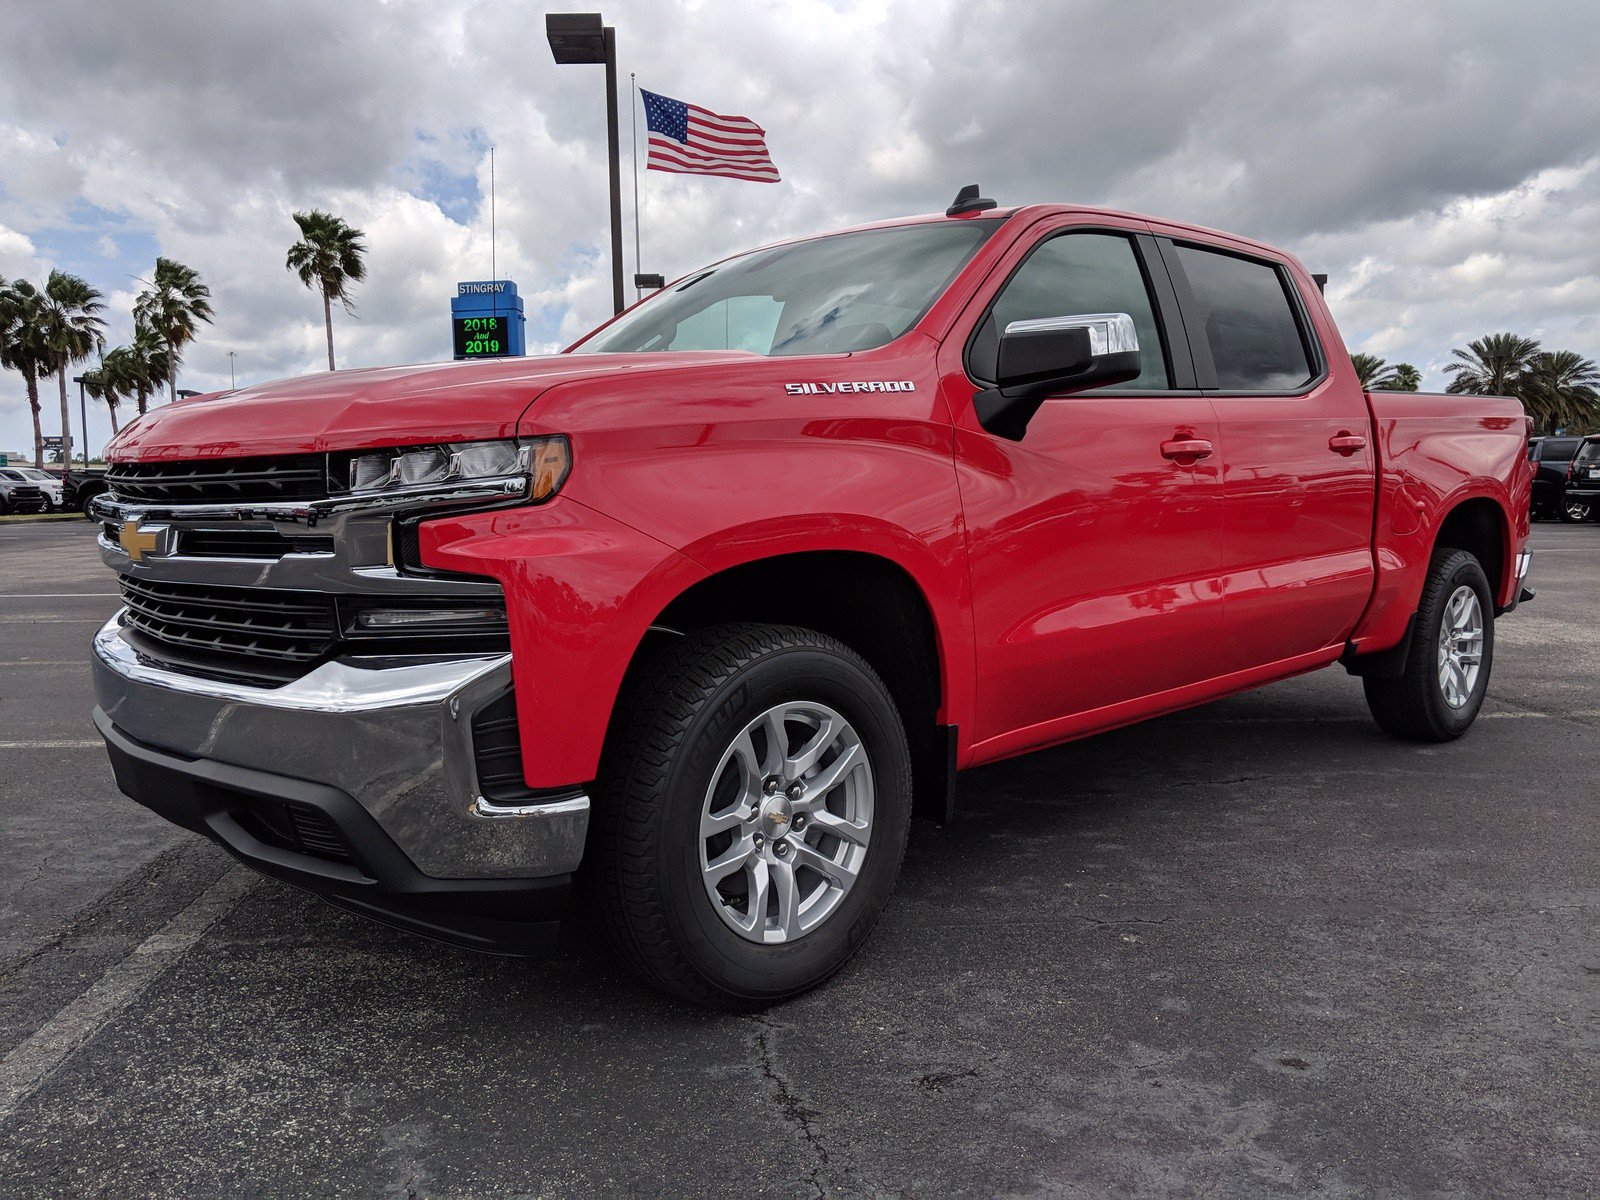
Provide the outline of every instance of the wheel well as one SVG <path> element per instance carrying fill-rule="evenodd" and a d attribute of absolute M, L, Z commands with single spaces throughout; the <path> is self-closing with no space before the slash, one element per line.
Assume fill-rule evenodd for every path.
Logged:
<path fill-rule="evenodd" d="M 1503 514 L 1498 504 L 1491 499 L 1481 498 L 1463 502 L 1449 513 L 1442 524 L 1435 542 L 1435 549 L 1446 548 L 1460 549 L 1472 554 L 1477 558 L 1489 580 L 1497 604 L 1503 584 L 1506 556 Z"/>
<path fill-rule="evenodd" d="M 953 732 L 936 725 L 943 683 L 933 617 L 923 593 L 905 569 L 884 558 L 860 552 L 820 551 L 777 556 L 730 568 L 696 584 L 673 601 L 657 618 L 630 663 L 625 689 L 636 671 L 670 638 L 712 625 L 749 621 L 805 627 L 838 639 L 861 655 L 882 678 L 903 718 L 912 755 L 917 812 L 944 818 L 953 767 Z"/>

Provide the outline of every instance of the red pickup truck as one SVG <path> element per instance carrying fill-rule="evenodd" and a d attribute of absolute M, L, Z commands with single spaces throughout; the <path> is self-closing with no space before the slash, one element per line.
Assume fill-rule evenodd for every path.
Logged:
<path fill-rule="evenodd" d="M 733 1007 L 764 1004 L 818 985 L 860 946 L 891 895 L 914 813 L 948 818 L 958 771 L 1338 663 L 1361 678 L 1376 722 L 1399 738 L 1448 741 L 1473 723 L 1491 673 L 1495 620 L 1528 596 L 1529 424 L 1514 399 L 1364 393 L 1313 278 L 1289 254 L 1238 237 L 1134 215 L 1058 205 L 1000 209 L 967 190 L 949 211 L 779 244 L 690 273 L 555 356 L 324 373 L 156 409 L 113 441 L 99 542 L 126 604 L 94 639 L 98 723 L 125 793 L 264 871 L 385 921 L 471 947 L 529 954 L 550 945 L 574 890 L 639 975 L 696 1002 Z"/>

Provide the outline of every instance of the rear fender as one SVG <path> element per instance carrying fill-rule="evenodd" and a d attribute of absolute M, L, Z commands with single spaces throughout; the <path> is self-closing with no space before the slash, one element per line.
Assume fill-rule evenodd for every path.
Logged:
<path fill-rule="evenodd" d="M 1373 600 L 1350 641 L 1357 655 L 1393 648 L 1403 639 L 1420 602 L 1429 564 L 1446 519 L 1463 504 L 1478 499 L 1490 500 L 1498 510 L 1503 562 L 1497 578 L 1490 580 L 1498 608 L 1508 607 L 1514 600 L 1516 554 L 1527 538 L 1527 520 L 1515 521 L 1510 510 L 1509 490 L 1497 481 L 1480 479 L 1467 482 L 1446 495 L 1431 495 L 1415 481 L 1384 490 L 1377 516 L 1379 536 L 1375 549 L 1378 572 Z M 1396 531 L 1410 525 L 1406 533 Z"/>

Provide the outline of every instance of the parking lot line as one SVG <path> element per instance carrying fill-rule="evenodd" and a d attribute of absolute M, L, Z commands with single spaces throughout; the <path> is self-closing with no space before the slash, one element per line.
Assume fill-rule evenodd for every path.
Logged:
<path fill-rule="evenodd" d="M 0 624 L 90 624 L 99 625 L 104 624 L 104 618 L 71 618 L 59 617 L 48 614 L 22 614 L 17 616 L 5 617 L 0 617 Z"/>
<path fill-rule="evenodd" d="M 79 749 L 104 748 L 104 742 L 100 740 L 39 740 L 35 741 L 0 741 L 0 750 L 59 749 Z"/>
<path fill-rule="evenodd" d="M 0 1121 L 10 1116 L 72 1053 L 82 1046 L 200 940 L 257 883 L 257 877 L 236 866 L 109 970 L 82 993 L 0 1061 Z"/>

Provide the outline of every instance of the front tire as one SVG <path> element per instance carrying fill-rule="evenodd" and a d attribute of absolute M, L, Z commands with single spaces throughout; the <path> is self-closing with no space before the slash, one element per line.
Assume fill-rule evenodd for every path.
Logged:
<path fill-rule="evenodd" d="M 1568 523 L 1583 523 L 1590 520 L 1593 512 L 1591 504 L 1586 501 L 1569 498 L 1564 498 L 1559 507 L 1559 514 L 1562 521 Z"/>
<path fill-rule="evenodd" d="M 1472 725 L 1485 697 L 1494 655 L 1493 594 L 1478 558 L 1463 550 L 1441 549 L 1433 555 L 1414 624 L 1411 643 L 1402 673 L 1396 678 L 1367 677 L 1363 680 L 1368 707 L 1380 728 L 1393 737 L 1418 742 L 1442 742 L 1457 739 Z"/>
<path fill-rule="evenodd" d="M 911 812 L 911 763 L 903 722 L 883 682 L 859 655 L 836 640 L 806 629 L 745 624 L 715 627 L 683 637 L 646 664 L 623 700 L 601 766 L 591 871 L 604 924 L 626 965 L 644 980 L 693 1002 L 724 1009 L 757 1008 L 808 991 L 837 971 L 859 949 L 890 898 L 903 857 Z"/>

